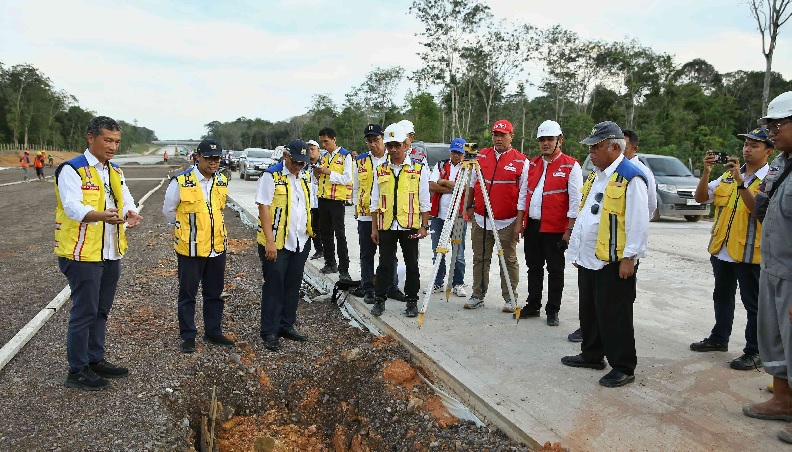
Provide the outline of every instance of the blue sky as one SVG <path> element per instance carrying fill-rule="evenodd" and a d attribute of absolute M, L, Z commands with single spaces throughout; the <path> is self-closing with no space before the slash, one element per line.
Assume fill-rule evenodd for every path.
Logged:
<path fill-rule="evenodd" d="M 84 108 L 147 126 L 164 139 L 196 138 L 205 132 L 203 125 L 214 120 L 229 121 L 241 116 L 280 120 L 305 112 L 314 93 L 328 93 L 340 104 L 353 86 L 359 85 L 372 68 L 402 65 L 408 73 L 420 67 L 419 22 L 407 14 L 411 0 L 357 0 L 185 1 L 139 0 L 134 2 L 17 0 L 0 0 L 0 60 L 6 65 L 30 63 L 42 70 L 57 86 L 76 96 Z M 488 0 L 494 16 L 546 28 L 557 23 L 586 37 L 610 40 L 635 38 L 658 51 L 674 54 L 677 65 L 698 57 L 708 60 L 721 72 L 764 69 L 760 38 L 744 0 L 584 1 Z M 782 27 L 773 69 L 792 79 L 792 22 Z M 412 86 L 405 81 L 398 91 L 402 94 Z"/>

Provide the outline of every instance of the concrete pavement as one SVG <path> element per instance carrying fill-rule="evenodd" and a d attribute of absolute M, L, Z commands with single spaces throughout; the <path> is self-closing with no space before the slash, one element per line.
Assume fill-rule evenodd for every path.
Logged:
<path fill-rule="evenodd" d="M 666 219 L 650 225 L 649 256 L 641 261 L 635 312 L 635 331 L 638 359 L 635 384 L 615 389 L 601 387 L 597 380 L 609 370 L 600 371 L 570 368 L 560 364 L 560 357 L 579 353 L 579 344 L 568 342 L 565 336 L 578 327 L 578 295 L 575 268 L 567 267 L 559 328 L 546 326 L 544 313 L 540 319 L 521 320 L 518 325 L 510 314 L 503 313 L 497 264 L 492 266 L 486 307 L 472 311 L 461 308 L 465 300 L 452 296 L 447 304 L 441 294 L 434 295 L 421 330 L 417 328 L 417 321 L 403 316 L 404 304 L 389 300 L 384 315 L 377 320 L 368 313 L 369 307 L 356 298 L 352 303 L 359 313 L 381 329 L 400 338 L 416 357 L 480 415 L 515 438 L 532 444 L 557 441 L 574 450 L 777 450 L 783 446 L 774 433 L 787 424 L 746 418 L 739 409 L 743 403 L 767 399 L 770 395 L 764 388 L 771 378 L 762 371 L 732 371 L 727 364 L 742 353 L 746 315 L 741 303 L 737 302 L 731 347 L 728 353 L 697 353 L 689 350 L 689 344 L 707 337 L 714 321 L 711 295 L 714 282 L 706 249 L 711 223 Z M 257 182 L 234 179 L 230 186 L 230 197 L 252 217 L 258 215 L 254 201 Z M 351 207 L 347 209 L 346 229 L 351 258 L 350 275 L 359 278 L 356 225 Z M 428 236 L 420 245 L 422 289 L 430 280 L 432 250 Z M 523 250 L 520 245 L 518 252 L 522 271 L 517 291 L 521 306 L 527 293 Z M 466 281 L 472 281 L 472 254 L 468 235 Z M 308 272 L 316 274 L 323 261 L 308 261 Z"/>

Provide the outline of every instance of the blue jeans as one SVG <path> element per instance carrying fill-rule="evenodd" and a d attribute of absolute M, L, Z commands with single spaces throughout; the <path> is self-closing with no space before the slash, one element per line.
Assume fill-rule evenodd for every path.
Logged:
<path fill-rule="evenodd" d="M 464 254 L 467 223 L 463 221 L 463 225 L 461 242 L 458 247 L 452 282 L 452 287 L 464 284 L 465 264 L 465 259 Z M 438 245 L 445 220 L 434 216 L 431 220 L 431 231 L 432 249 L 434 254 L 433 265 L 437 256 L 436 249 Z M 444 282 L 446 271 L 445 255 L 442 254 L 438 273 L 435 277 L 434 286 L 444 286 Z"/>
<path fill-rule="evenodd" d="M 758 354 L 757 319 L 760 269 L 760 265 L 756 264 L 722 261 L 715 256 L 711 256 L 715 285 L 713 296 L 715 316 L 715 325 L 711 332 L 710 339 L 715 342 L 728 344 L 731 333 L 734 316 L 736 291 L 738 283 L 742 302 L 747 312 L 747 322 L 745 332 L 746 343 L 744 353 Z"/>
<path fill-rule="evenodd" d="M 361 287 L 364 291 L 373 295 L 375 291 L 373 280 L 375 275 L 374 262 L 374 256 L 377 250 L 377 246 L 371 239 L 371 235 L 372 221 L 357 221 L 360 251 L 361 279 Z M 388 293 L 392 293 L 398 289 L 398 274 L 394 269 L 392 286 L 388 289 Z M 394 252 L 392 260 L 392 268 L 397 269 L 398 265 L 396 254 Z"/>
<path fill-rule="evenodd" d="M 284 248 L 277 251 L 276 261 L 267 260 L 265 247 L 258 243 L 258 252 L 264 276 L 264 282 L 262 286 L 260 333 L 261 337 L 293 329 L 299 300 L 299 292 L 303 277 L 304 267 L 310 251 L 311 245 L 309 241 L 301 252 L 290 251 Z"/>

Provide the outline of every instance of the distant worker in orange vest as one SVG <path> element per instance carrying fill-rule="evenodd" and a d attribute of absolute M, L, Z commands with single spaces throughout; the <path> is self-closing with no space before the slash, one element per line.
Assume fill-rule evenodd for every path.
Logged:
<path fill-rule="evenodd" d="M 168 154 L 166 150 L 163 155 L 164 161 L 164 163 L 168 164 Z"/>
<path fill-rule="evenodd" d="M 28 177 L 28 169 L 30 165 L 30 160 L 29 153 L 26 149 L 23 154 L 23 155 L 20 156 L 20 164 L 24 172 L 23 177 L 24 182 L 29 182 Z"/>
<path fill-rule="evenodd" d="M 39 151 L 36 156 L 34 160 L 34 167 L 36 171 L 37 178 L 40 180 L 46 180 L 43 170 L 44 166 L 44 157 L 41 151 Z"/>

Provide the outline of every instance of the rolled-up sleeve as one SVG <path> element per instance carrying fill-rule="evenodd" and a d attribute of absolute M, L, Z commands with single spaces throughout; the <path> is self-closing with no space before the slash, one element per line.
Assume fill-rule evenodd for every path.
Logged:
<path fill-rule="evenodd" d="M 582 183 L 583 185 L 582 169 L 579 163 L 575 162 L 569 176 L 568 185 L 568 191 L 569 207 L 567 215 L 567 218 L 577 218 L 582 197 L 581 193 Z"/>
<path fill-rule="evenodd" d="M 353 182 L 353 175 L 354 167 L 353 158 L 351 154 L 347 154 L 344 159 L 344 169 L 343 173 L 339 173 L 331 171 L 329 178 L 331 184 L 346 185 L 351 185 Z"/>
<path fill-rule="evenodd" d="M 645 257 L 647 247 L 649 219 L 645 209 L 648 203 L 647 184 L 641 177 L 634 177 L 627 186 L 626 201 L 625 224 L 626 242 L 623 254 L 624 257 L 637 259 Z"/>
<path fill-rule="evenodd" d="M 81 186 L 81 178 L 72 166 L 64 164 L 57 178 L 57 185 L 59 194 L 66 216 L 75 221 L 82 222 L 83 218 L 90 212 L 94 210 L 92 206 L 83 205 L 83 198 Z"/>
<path fill-rule="evenodd" d="M 273 174 L 264 171 L 258 181 L 257 187 L 257 191 L 255 200 L 256 204 L 262 205 L 271 206 L 274 194 L 274 183 Z"/>
<path fill-rule="evenodd" d="M 372 187 L 370 197 L 370 212 L 377 212 L 379 209 L 379 203 L 380 197 L 379 190 L 379 186 L 377 178 L 377 172 L 376 167 L 374 170 Z"/>
<path fill-rule="evenodd" d="M 522 211 L 526 211 L 527 192 L 528 188 L 527 179 L 530 167 L 530 164 L 526 164 L 523 169 L 520 179 L 519 186 L 519 191 L 517 205 L 517 210 Z"/>
<path fill-rule="evenodd" d="M 123 207 L 122 216 L 125 217 L 131 211 L 137 214 L 138 212 L 138 208 L 126 182 L 125 178 L 122 176 Z"/>
<path fill-rule="evenodd" d="M 173 178 L 169 184 L 165 194 L 162 212 L 166 220 L 170 224 L 174 224 L 176 219 L 176 211 L 177 207 L 180 202 L 180 192 L 176 178 Z"/>
<path fill-rule="evenodd" d="M 427 212 L 431 211 L 431 197 L 429 189 L 429 176 L 426 165 L 423 165 L 421 171 L 419 179 L 419 204 L 420 212 Z"/>

